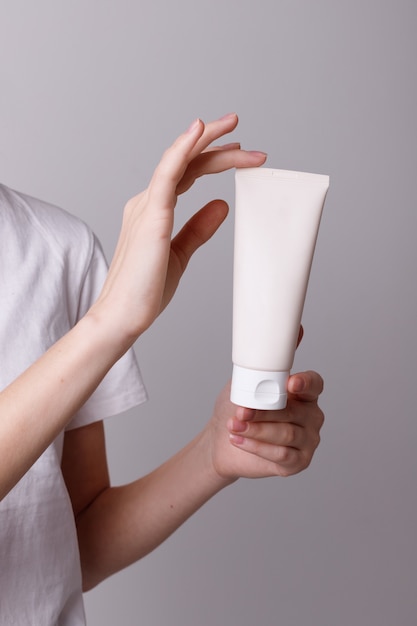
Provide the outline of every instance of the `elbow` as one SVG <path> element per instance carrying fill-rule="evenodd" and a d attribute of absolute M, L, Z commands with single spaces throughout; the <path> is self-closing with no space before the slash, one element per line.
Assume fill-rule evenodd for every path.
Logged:
<path fill-rule="evenodd" d="M 85 593 L 92 590 L 102 582 L 103 578 L 93 574 L 92 572 L 86 572 L 84 568 L 82 568 L 82 592 Z"/>

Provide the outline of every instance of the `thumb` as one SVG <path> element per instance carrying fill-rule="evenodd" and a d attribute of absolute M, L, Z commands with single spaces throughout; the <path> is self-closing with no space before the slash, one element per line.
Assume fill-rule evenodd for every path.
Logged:
<path fill-rule="evenodd" d="M 222 200 L 214 200 L 207 204 L 195 214 L 189 220 L 172 240 L 171 247 L 177 256 L 181 264 L 181 269 L 183 273 L 191 257 L 197 249 L 208 241 L 214 234 L 226 218 L 228 213 L 228 206 L 226 202 Z"/>

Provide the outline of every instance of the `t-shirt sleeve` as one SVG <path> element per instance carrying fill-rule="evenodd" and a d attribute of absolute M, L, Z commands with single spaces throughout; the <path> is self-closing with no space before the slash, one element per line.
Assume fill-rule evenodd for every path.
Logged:
<path fill-rule="evenodd" d="M 134 351 L 131 349 L 114 365 L 88 400 L 74 416 L 65 430 L 77 428 L 125 411 L 146 401 L 147 395 Z M 82 318 L 98 297 L 106 276 L 108 268 L 101 246 L 97 238 L 92 234 L 92 246 L 91 259 L 85 275 L 80 293 L 77 321 Z"/>

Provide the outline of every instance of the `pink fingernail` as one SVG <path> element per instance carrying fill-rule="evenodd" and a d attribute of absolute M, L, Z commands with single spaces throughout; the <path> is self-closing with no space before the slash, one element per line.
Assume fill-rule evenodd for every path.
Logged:
<path fill-rule="evenodd" d="M 251 154 L 255 156 L 260 156 L 264 158 L 266 158 L 268 156 L 267 153 L 260 151 L 249 151 L 250 153 Z"/>
<path fill-rule="evenodd" d="M 241 445 L 244 443 L 245 439 L 245 438 L 240 435 L 230 434 L 229 433 L 229 438 L 231 442 L 237 445 Z"/>
<path fill-rule="evenodd" d="M 248 427 L 247 423 L 235 418 L 232 421 L 231 428 L 232 426 L 231 431 L 232 429 L 234 433 L 242 433 L 246 431 Z"/>
<path fill-rule="evenodd" d="M 239 142 L 233 142 L 231 143 L 225 144 L 221 146 L 220 147 L 221 150 L 225 150 L 240 149 L 241 145 Z"/>
<path fill-rule="evenodd" d="M 303 379 L 299 378 L 294 378 L 291 385 L 293 394 L 294 393 L 301 393 L 304 389 L 305 387 L 305 383 Z"/>
<path fill-rule="evenodd" d="M 219 118 L 221 120 L 227 120 L 232 118 L 236 118 L 237 116 L 237 114 L 233 112 L 231 113 L 229 113 Z"/>
<path fill-rule="evenodd" d="M 191 133 L 199 127 L 201 120 L 202 119 L 198 118 L 197 119 L 193 121 L 186 132 L 189 133 Z"/>

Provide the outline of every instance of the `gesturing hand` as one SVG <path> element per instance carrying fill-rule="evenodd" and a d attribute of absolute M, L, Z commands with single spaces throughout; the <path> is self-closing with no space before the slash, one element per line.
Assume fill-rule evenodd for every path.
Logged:
<path fill-rule="evenodd" d="M 129 200 L 125 208 L 121 233 L 103 290 L 93 310 L 105 315 L 111 322 L 113 332 L 118 332 L 121 340 L 133 341 L 150 325 L 173 296 L 181 276 L 193 252 L 211 237 L 226 217 L 228 208 L 223 200 L 214 200 L 195 213 L 175 238 L 171 241 L 177 196 L 189 189 L 197 178 L 207 174 L 217 173 L 235 167 L 253 167 L 263 164 L 267 156 L 263 153 L 242 151 L 237 143 L 216 147 L 210 147 L 213 141 L 234 130 L 238 122 L 236 114 L 231 114 L 205 125 L 201 120 L 196 120 L 185 133 L 180 136 L 164 154 L 154 173 L 147 189 Z"/>

